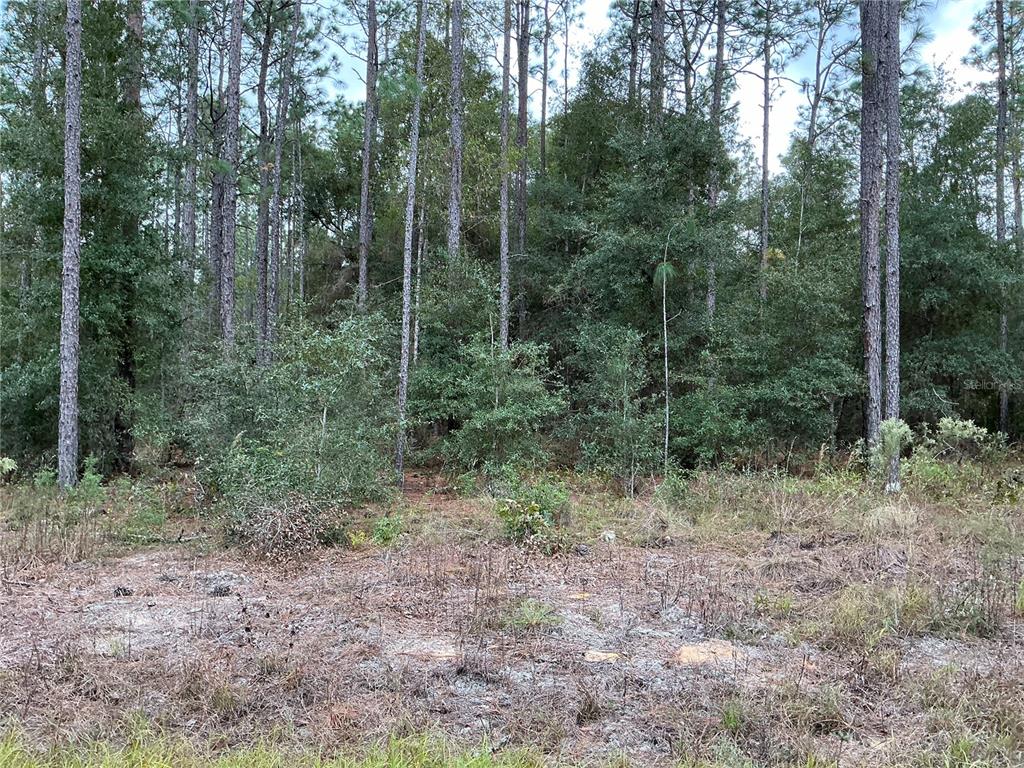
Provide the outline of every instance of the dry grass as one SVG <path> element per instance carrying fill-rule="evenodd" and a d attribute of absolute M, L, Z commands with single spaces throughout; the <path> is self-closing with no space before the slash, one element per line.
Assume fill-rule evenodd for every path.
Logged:
<path fill-rule="evenodd" d="M 607 764 L 625 755 L 634 765 L 987 767 L 1024 765 L 1024 664 L 1019 649 L 1024 599 L 1022 515 L 1004 469 L 970 464 L 909 472 L 905 494 L 888 499 L 851 471 L 820 472 L 813 478 L 703 471 L 665 483 L 630 501 L 580 478 L 568 478 L 571 502 L 557 524 L 557 548 L 509 545 L 491 497 L 457 497 L 437 478 L 418 476 L 403 500 L 352 515 L 335 550 L 308 549 L 284 569 L 241 550 L 199 553 L 176 543 L 175 530 L 197 531 L 197 512 L 163 490 L 136 486 L 103 489 L 103 502 L 63 525 L 71 503 L 24 488 L 2 488 L 6 633 L 0 633 L 0 705 L 29 741 L 104 736 L 112 743 L 132 743 L 124 712 L 136 712 L 163 732 L 157 749 L 199 749 L 180 765 L 283 764 L 310 749 L 345 755 L 386 738 L 436 730 L 470 743 L 540 750 L 546 764 Z M 446 757 L 401 765 L 478 765 L 449 744 Z M 268 757 L 230 750 L 262 741 Z M 159 523 L 145 527 L 142 509 L 157 509 Z"/>

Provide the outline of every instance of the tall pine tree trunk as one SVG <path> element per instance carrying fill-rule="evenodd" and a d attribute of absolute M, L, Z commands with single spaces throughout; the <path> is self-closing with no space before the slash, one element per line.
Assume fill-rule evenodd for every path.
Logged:
<path fill-rule="evenodd" d="M 450 98 L 451 120 L 451 160 L 448 214 L 448 230 L 447 245 L 449 258 L 454 258 L 460 249 L 462 182 L 463 122 L 463 44 L 462 21 L 463 11 L 462 0 L 453 0 L 451 7 L 451 77 Z"/>
<path fill-rule="evenodd" d="M 500 145 L 499 168 L 500 172 L 499 215 L 500 248 L 499 255 L 499 336 L 502 349 L 507 349 L 509 334 L 510 297 L 509 232 L 508 210 L 509 206 L 509 120 L 511 24 L 511 0 L 504 0 L 502 63 L 502 81 L 500 123 Z"/>
<path fill-rule="evenodd" d="M 651 43 L 649 125 L 651 131 L 658 132 L 661 128 L 664 97 L 664 68 L 665 46 L 664 32 L 665 20 L 665 0 L 652 0 L 651 7 Z"/>
<path fill-rule="evenodd" d="M 367 11 L 367 36 L 366 91 L 364 110 L 364 122 L 360 198 L 358 264 L 357 305 L 360 311 L 365 311 L 368 293 L 368 258 L 373 226 L 372 216 L 371 183 L 374 150 L 377 128 L 376 86 L 379 61 L 378 57 L 376 0 L 368 0 Z"/>
<path fill-rule="evenodd" d="M 637 99 L 639 62 L 640 9 L 641 0 L 632 0 L 632 12 L 630 18 L 629 43 L 629 73 L 627 97 L 627 103 L 633 108 Z"/>
<path fill-rule="evenodd" d="M 771 90 L 770 86 L 771 64 L 771 26 L 772 0 L 766 0 L 764 36 L 762 42 L 762 77 L 763 81 L 762 128 L 762 140 L 759 245 L 759 296 L 763 303 L 767 297 L 767 280 L 769 229 L 769 143 Z"/>
<path fill-rule="evenodd" d="M 235 340 L 235 290 L 237 206 L 239 171 L 240 92 L 243 13 L 245 0 L 232 0 L 229 51 L 229 81 L 228 85 L 224 159 L 227 166 L 227 171 L 223 193 L 221 278 L 220 307 L 221 334 L 226 354 L 230 355 L 233 351 Z"/>
<path fill-rule="evenodd" d="M 864 2 L 860 7 L 862 90 L 860 154 L 860 232 L 864 363 L 867 388 L 864 416 L 865 440 L 870 449 L 878 444 L 881 417 L 881 336 L 879 227 L 882 157 L 882 83 L 879 74 L 882 49 L 884 6 L 881 2 Z"/>
<path fill-rule="evenodd" d="M 1006 75 L 1006 56 L 1004 0 L 995 0 L 996 49 L 998 73 L 997 77 L 998 99 L 997 98 L 995 203 L 996 225 L 996 242 L 1000 258 L 1004 259 L 1006 240 L 1005 200 L 1005 181 L 1008 110 L 1008 87 Z M 999 389 L 998 418 L 999 430 L 1005 434 L 1009 432 L 1009 389 L 1005 383 L 1001 383 Z M 1008 355 L 1008 316 L 1006 306 L 1007 298 L 1005 288 L 1001 300 L 1001 308 L 999 320 L 999 350 L 1004 355 Z"/>
<path fill-rule="evenodd" d="M 541 109 L 539 139 L 540 163 L 540 172 L 542 176 L 546 174 L 547 166 L 546 140 L 547 120 L 548 83 L 549 75 L 549 47 L 551 32 L 551 22 L 549 14 L 549 0 L 544 0 L 543 10 L 544 16 L 544 28 L 542 44 L 542 73 L 541 96 Z"/>
<path fill-rule="evenodd" d="M 416 69 L 416 92 L 411 120 L 409 156 L 407 171 L 407 195 L 404 226 L 403 261 L 402 324 L 398 393 L 398 430 L 395 459 L 396 480 L 400 488 L 404 483 L 404 462 L 406 446 L 406 411 L 411 344 L 410 338 L 412 251 L 418 159 L 421 104 L 424 81 L 424 51 L 426 43 L 427 0 L 420 0 Z"/>
<path fill-rule="evenodd" d="M 274 32 L 274 7 L 277 0 L 262 0 L 266 9 L 260 55 L 259 73 L 257 83 L 257 107 L 259 118 L 259 130 L 257 154 L 259 187 L 257 202 L 257 218 L 255 248 L 255 259 L 257 274 L 256 311 L 257 362 L 262 365 L 269 364 L 269 317 L 268 294 L 269 256 L 269 218 L 271 175 L 271 150 L 269 109 L 267 103 L 267 86 L 269 71 L 269 62 Z"/>
<path fill-rule="evenodd" d="M 516 143 L 519 153 L 515 200 L 515 213 L 517 233 L 517 255 L 516 260 L 519 264 L 519 284 L 518 297 L 519 333 L 521 339 L 525 333 L 524 328 L 526 320 L 525 271 L 523 267 L 526 257 L 527 212 L 528 140 L 528 83 L 529 79 L 530 13 L 531 0 L 518 0 L 518 30 L 517 34 L 518 84 L 518 101 Z"/>
<path fill-rule="evenodd" d="M 182 194 L 182 244 L 184 251 L 184 261 L 190 280 L 192 272 L 195 268 L 196 236 L 196 204 L 198 137 L 198 78 L 199 4 L 198 0 L 190 0 L 189 9 L 190 16 L 188 33 L 186 111 L 184 135 L 185 153 L 185 169 Z"/>
<path fill-rule="evenodd" d="M 59 364 L 60 371 L 58 435 L 58 484 L 66 490 L 78 483 L 79 417 L 78 394 L 80 345 L 79 333 L 80 323 L 81 194 L 80 159 L 82 64 L 82 21 L 81 0 L 67 0 L 65 75 L 64 200 L 61 311 Z"/>
<path fill-rule="evenodd" d="M 722 130 L 722 109 L 725 69 L 726 8 L 728 0 L 716 0 L 716 50 L 712 86 L 711 122 L 717 138 L 721 140 Z M 707 263 L 707 285 L 706 304 L 707 320 L 709 328 L 713 326 L 717 302 L 716 259 L 712 248 Z M 711 172 L 709 187 L 709 207 L 713 216 L 718 207 L 721 188 L 721 170 L 716 163 Z"/>
<path fill-rule="evenodd" d="M 885 303 L 885 419 L 892 420 L 900 418 L 900 159 L 901 152 L 900 113 L 901 52 L 900 43 L 900 0 L 885 0 L 884 103 L 886 141 L 885 204 L 886 254 Z M 898 454 L 890 458 L 886 488 L 890 492 L 898 492 L 900 488 L 900 458 Z"/>
<path fill-rule="evenodd" d="M 279 280 L 282 250 L 284 218 L 282 212 L 282 170 L 284 142 L 289 110 L 294 63 L 301 20 L 301 0 L 294 0 L 292 25 L 287 50 L 282 68 L 274 138 L 274 158 L 270 217 L 271 221 L 271 237 L 268 276 L 267 319 L 267 355 L 272 356 L 279 305 Z"/>

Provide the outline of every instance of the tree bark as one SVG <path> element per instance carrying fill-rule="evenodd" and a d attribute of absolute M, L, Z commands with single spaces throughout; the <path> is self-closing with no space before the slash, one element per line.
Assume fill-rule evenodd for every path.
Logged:
<path fill-rule="evenodd" d="M 410 357 L 410 338 L 412 251 L 417 175 L 421 104 L 424 79 L 424 51 L 426 43 L 427 0 L 420 0 L 416 69 L 416 92 L 411 120 L 409 157 L 407 171 L 407 194 L 404 227 L 402 315 L 401 346 L 398 391 L 398 431 L 395 458 L 396 481 L 399 487 L 404 486 L 404 462 L 406 446 L 406 411 Z M 459 5 L 459 14 L 461 17 L 461 0 L 455 0 Z M 453 47 L 455 34 L 453 29 Z"/>
<path fill-rule="evenodd" d="M 530 24 L 529 16 L 531 0 L 519 0 L 518 7 L 517 55 L 518 63 L 518 102 L 516 144 L 519 153 L 515 200 L 515 213 L 517 232 L 517 253 L 516 260 L 521 266 L 526 259 L 527 245 L 526 239 L 527 231 L 528 121 L 528 99 Z M 526 317 L 525 277 L 524 270 L 520 267 L 519 274 L 518 308 L 520 337 L 523 336 Z"/>
<path fill-rule="evenodd" d="M 261 365 L 267 365 L 270 359 L 268 342 L 269 332 L 268 281 L 269 269 L 269 214 L 271 175 L 270 121 L 267 100 L 267 88 L 270 55 L 274 33 L 274 11 L 277 0 L 261 0 L 266 9 L 265 13 L 256 93 L 259 122 L 258 148 L 257 152 L 259 188 L 257 202 L 257 220 L 255 238 L 255 259 L 257 275 L 256 308 L 256 332 L 257 341 L 256 360 Z"/>
<path fill-rule="evenodd" d="M 772 0 L 765 0 L 765 19 L 764 36 L 762 42 L 762 70 L 763 87 L 762 126 L 761 188 L 759 242 L 759 296 L 763 303 L 767 298 L 767 281 L 769 230 L 769 181 L 769 151 L 770 109 L 771 90 L 770 86 L 771 64 L 771 34 Z"/>
<path fill-rule="evenodd" d="M 661 129 L 664 95 L 664 68 L 665 42 L 664 37 L 665 15 L 665 0 L 652 0 L 651 7 L 651 72 L 649 118 L 649 125 L 652 131 L 657 132 Z"/>
<path fill-rule="evenodd" d="M 509 222 L 508 218 L 509 198 L 509 120 L 511 25 L 511 0 L 504 0 L 501 109 L 500 116 L 500 154 L 499 158 L 500 174 L 499 213 L 500 246 L 499 257 L 499 336 L 502 349 L 507 349 L 509 334 L 510 287 L 509 241 Z"/>
<path fill-rule="evenodd" d="M 294 63 L 302 17 L 302 0 L 294 0 L 293 17 L 288 47 L 282 69 L 274 138 L 274 157 L 270 219 L 272 227 L 268 275 L 267 320 L 267 354 L 272 357 L 276 331 L 276 323 L 279 307 L 279 281 L 282 247 L 284 218 L 282 214 L 282 172 L 284 141 L 289 111 Z"/>
<path fill-rule="evenodd" d="M 451 166 L 448 211 L 449 215 L 447 245 L 449 258 L 453 258 L 458 252 L 460 247 L 461 221 L 462 176 L 463 122 L 463 44 L 462 21 L 463 11 L 462 0 L 453 0 L 451 7 L 451 80 L 450 97 L 451 119 Z"/>
<path fill-rule="evenodd" d="M 420 313 L 423 264 L 427 256 L 428 238 L 426 212 L 426 205 L 424 201 L 420 206 L 420 214 L 418 230 L 418 236 L 415 275 L 413 328 L 412 335 L 412 364 L 415 365 L 418 361 L 420 338 Z"/>
<path fill-rule="evenodd" d="M 1000 258 L 1004 257 L 1006 240 L 1005 199 L 1005 180 L 1007 135 L 1008 89 L 1006 69 L 1005 14 L 1003 0 L 995 0 L 996 47 L 998 72 L 997 77 L 998 99 L 997 98 L 995 205 L 996 223 L 996 243 Z M 999 391 L 998 416 L 999 430 L 1005 434 L 1009 432 L 1009 389 L 1005 383 L 1000 383 Z M 999 349 L 1004 356 L 1008 354 L 1008 317 L 1006 305 L 1007 297 L 1003 288 L 999 321 Z"/>
<path fill-rule="evenodd" d="M 901 154 L 900 111 L 901 54 L 900 41 L 900 0 L 885 0 L 884 100 L 886 142 L 885 201 L 886 256 L 885 302 L 885 419 L 890 420 L 900 419 L 900 158 Z M 898 454 L 890 458 L 886 488 L 890 492 L 898 492 L 900 488 L 900 458 Z"/>
<path fill-rule="evenodd" d="M 542 44 L 542 72 L 540 129 L 539 136 L 540 172 L 542 176 L 546 174 L 547 166 L 546 140 L 547 118 L 547 102 L 549 71 L 549 47 L 551 31 L 551 22 L 549 14 L 549 0 L 544 0 L 543 10 L 544 16 L 544 30 Z"/>
<path fill-rule="evenodd" d="M 190 0 L 189 9 L 190 17 L 188 34 L 186 112 L 184 138 L 186 156 L 182 195 L 183 199 L 182 212 L 182 243 L 184 250 L 184 262 L 189 275 L 195 268 L 196 236 L 196 201 L 198 138 L 198 53 L 199 31 L 199 0 Z"/>
<path fill-rule="evenodd" d="M 79 415 L 78 396 L 80 345 L 79 333 L 80 323 L 81 194 L 80 151 L 81 121 L 82 51 L 81 43 L 82 29 L 81 0 L 67 0 L 66 42 L 64 162 L 64 200 L 61 315 L 59 363 L 60 371 L 58 434 L 58 483 L 63 490 L 75 486 L 78 480 Z"/>
<path fill-rule="evenodd" d="M 223 198 L 220 311 L 221 333 L 226 354 L 232 354 L 235 342 L 235 326 L 234 321 L 235 301 L 236 221 L 238 189 L 241 58 L 244 0 L 232 0 L 231 27 L 229 49 L 229 82 L 228 86 L 224 160 L 228 168 Z"/>
<path fill-rule="evenodd" d="M 640 0 L 632 0 L 632 12 L 630 20 L 629 43 L 629 76 L 627 98 L 627 103 L 631 106 L 635 105 L 637 94 L 639 59 L 639 32 L 640 10 Z"/>
<path fill-rule="evenodd" d="M 373 158 L 377 127 L 376 87 L 379 62 L 378 56 L 376 0 L 368 0 L 366 83 L 361 184 L 360 195 L 357 305 L 360 311 L 365 311 L 368 294 L 368 257 L 373 228 L 371 190 L 371 178 L 373 166 Z"/>
<path fill-rule="evenodd" d="M 717 139 L 721 139 L 722 108 L 725 72 L 725 48 L 727 0 L 716 0 L 716 48 L 712 87 L 712 100 L 710 113 L 711 123 Z M 716 260 L 712 249 L 707 265 L 707 287 L 706 304 L 707 320 L 709 328 L 713 325 L 717 301 Z M 718 207 L 721 183 L 721 171 L 716 162 L 711 172 L 709 187 L 709 207 L 713 216 Z"/>
<path fill-rule="evenodd" d="M 884 5 L 877 2 L 865 2 L 860 5 L 862 88 L 860 155 L 860 230 L 864 362 L 867 390 L 864 416 L 865 440 L 870 449 L 878 444 L 881 417 L 881 339 L 879 225 L 882 154 L 882 83 L 878 72 L 882 49 Z"/>

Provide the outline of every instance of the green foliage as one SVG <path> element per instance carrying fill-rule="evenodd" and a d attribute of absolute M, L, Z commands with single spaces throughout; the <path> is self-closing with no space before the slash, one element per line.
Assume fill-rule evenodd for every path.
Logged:
<path fill-rule="evenodd" d="M 442 422 L 452 428 L 436 448 L 440 455 L 457 467 L 474 468 L 488 463 L 525 465 L 545 460 L 547 455 L 541 435 L 564 412 L 565 404 L 558 386 L 546 362 L 546 350 L 538 344 L 512 343 L 507 351 L 501 350 L 496 344 L 477 338 L 462 346 L 457 360 L 452 360 L 450 370 L 439 372 L 436 368 L 417 371 L 414 381 L 416 401 L 412 408 L 416 419 L 423 423 Z"/>
<path fill-rule="evenodd" d="M 330 330 L 299 322 L 282 329 L 282 341 L 272 365 L 254 369 L 242 356 L 226 361 L 215 351 L 197 366 L 183 393 L 184 402 L 175 440 L 199 458 L 199 465 L 211 489 L 225 498 L 232 508 L 276 502 L 295 494 L 324 503 L 346 505 L 381 497 L 387 483 L 392 422 L 389 409 L 381 406 L 390 390 L 390 365 L 383 348 L 390 339 L 377 315 L 338 319 Z"/>
<path fill-rule="evenodd" d="M 569 493 L 565 485 L 551 478 L 542 476 L 535 479 L 527 479 L 510 471 L 506 476 L 507 485 L 495 505 L 495 510 L 503 523 L 506 535 L 513 542 L 546 546 L 554 542 L 556 529 L 568 511 Z"/>
<path fill-rule="evenodd" d="M 660 465 L 661 455 L 657 398 L 645 395 L 651 384 L 643 354 L 642 338 L 635 329 L 607 324 L 590 324 L 578 335 L 576 352 L 568 361 L 574 368 L 579 382 L 573 390 L 575 405 L 569 424 L 571 432 L 578 442 L 581 468 L 607 473 L 616 478 L 629 496 L 635 492 L 637 477 L 653 472 Z"/>

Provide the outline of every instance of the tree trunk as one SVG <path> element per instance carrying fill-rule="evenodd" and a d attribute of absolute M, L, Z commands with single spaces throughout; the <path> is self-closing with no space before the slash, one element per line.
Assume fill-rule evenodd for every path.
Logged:
<path fill-rule="evenodd" d="M 270 54 L 274 35 L 274 11 L 276 0 L 261 0 L 266 9 L 260 55 L 259 72 L 256 91 L 259 120 L 259 130 L 257 154 L 259 187 L 257 202 L 257 220 L 255 238 L 255 259 L 257 275 L 256 308 L 256 332 L 257 341 L 256 360 L 261 365 L 268 365 L 270 356 L 268 347 L 269 327 L 268 287 L 269 259 L 269 202 L 271 181 L 270 136 L 270 122 L 267 101 L 267 87 Z"/>
<path fill-rule="evenodd" d="M 279 306 L 279 281 L 282 247 L 284 218 L 282 214 L 282 170 L 284 142 L 289 110 L 294 63 L 302 17 L 302 0 L 294 0 L 293 17 L 288 47 L 282 69 L 274 138 L 274 157 L 270 219 L 272 228 L 268 276 L 267 317 L 267 354 L 272 357 L 276 331 L 276 323 Z"/>
<path fill-rule="evenodd" d="M 632 0 L 632 12 L 630 20 L 629 45 L 629 74 L 627 102 L 631 107 L 635 105 L 637 94 L 639 59 L 639 32 L 640 10 L 640 0 Z"/>
<path fill-rule="evenodd" d="M 424 51 L 426 43 L 427 0 L 420 0 L 416 69 L 417 86 L 411 119 L 409 157 L 407 171 L 407 195 L 404 226 L 402 316 L 401 346 L 398 391 L 398 430 L 395 459 L 396 482 L 401 488 L 404 484 L 404 460 L 406 445 L 406 409 L 410 355 L 410 335 L 412 250 L 417 174 L 422 88 L 424 80 Z M 458 5 L 458 15 L 461 16 L 461 0 L 455 0 Z M 453 47 L 456 34 L 453 29 Z M 457 26 L 453 14 L 453 27 Z M 458 33 L 461 38 L 461 28 Z"/>
<path fill-rule="evenodd" d="M 543 10 L 544 16 L 544 30 L 542 44 L 542 65 L 541 110 L 539 140 L 540 162 L 540 172 L 542 176 L 546 174 L 547 165 L 546 142 L 547 114 L 547 101 L 549 70 L 549 46 L 551 31 L 551 22 L 549 14 L 549 0 L 544 0 Z"/>
<path fill-rule="evenodd" d="M 725 71 L 725 54 L 726 8 L 728 0 L 716 0 L 716 49 L 712 88 L 711 122 L 717 138 L 721 140 L 722 107 Z M 713 325 L 717 302 L 716 261 L 712 248 L 707 265 L 707 291 L 706 302 L 707 320 L 709 328 Z M 716 163 L 712 169 L 709 187 L 709 207 L 713 216 L 718 207 L 721 182 L 721 170 Z"/>
<path fill-rule="evenodd" d="M 860 230 L 864 361 L 867 389 L 864 418 L 866 443 L 870 449 L 878 444 L 881 410 L 881 339 L 879 225 L 882 154 L 882 84 L 879 76 L 884 8 L 883 3 L 865 2 L 860 5 L 862 88 L 860 155 Z"/>
<path fill-rule="evenodd" d="M 451 119 L 451 166 L 448 211 L 449 216 L 447 244 L 449 258 L 453 258 L 458 252 L 460 245 L 462 181 L 463 117 L 463 67 L 462 0 L 453 0 L 451 7 L 451 80 L 450 97 Z"/>
<path fill-rule="evenodd" d="M 61 488 L 66 489 L 75 486 L 78 480 L 79 413 L 78 390 L 80 347 L 79 331 L 80 321 L 81 194 L 80 159 L 82 65 L 82 16 L 80 0 L 67 0 L 66 42 L 64 164 L 64 200 L 61 315 L 59 363 L 60 371 L 58 434 L 58 481 Z"/>
<path fill-rule="evenodd" d="M 516 185 L 515 210 L 517 233 L 517 260 L 520 264 L 518 306 L 520 337 L 523 337 L 526 318 L 525 271 L 522 266 L 526 258 L 527 211 L 528 139 L 528 89 L 529 67 L 530 29 L 529 15 L 531 0 L 519 0 L 518 9 L 517 55 L 518 59 L 518 104 L 516 142 L 519 153 L 519 165 Z"/>
<path fill-rule="evenodd" d="M 1006 240 L 1005 201 L 1005 183 L 1008 95 L 1008 88 L 1006 74 L 1006 53 L 1004 0 L 995 0 L 996 47 L 998 72 L 997 83 L 998 91 L 996 137 L 996 175 L 995 184 L 996 242 L 1000 258 L 1004 257 Z M 999 430 L 1005 434 L 1009 433 L 1009 389 L 1005 383 L 1001 383 L 999 389 Z M 1008 354 L 1008 316 L 1006 306 L 1007 298 L 1005 288 L 1001 297 L 1001 309 L 999 321 L 999 349 L 1004 356 Z"/>
<path fill-rule="evenodd" d="M 420 340 L 420 313 L 423 263 L 427 255 L 428 240 L 426 210 L 426 205 L 424 201 L 420 207 L 416 264 L 414 298 L 414 314 L 412 338 L 412 361 L 414 366 L 418 360 Z"/>
<path fill-rule="evenodd" d="M 767 298 L 768 243 L 769 239 L 769 142 L 771 89 L 770 88 L 771 60 L 771 26 L 772 0 L 765 0 L 765 26 L 762 44 L 763 90 L 762 116 L 761 199 L 759 238 L 759 295 L 763 303 Z"/>
<path fill-rule="evenodd" d="M 886 142 L 885 202 L 886 252 L 885 306 L 885 418 L 891 420 L 900 418 L 900 159 L 901 152 L 900 115 L 901 52 L 900 43 L 900 0 L 886 0 L 884 5 L 885 19 L 884 85 Z M 900 458 L 898 454 L 890 458 L 886 488 L 890 492 L 898 492 L 900 488 Z"/>
<path fill-rule="evenodd" d="M 502 57 L 502 81 L 500 123 L 500 150 L 499 163 L 500 169 L 499 222 L 500 237 L 499 268 L 500 283 L 499 292 L 499 336 L 502 350 L 508 347 L 510 295 L 509 235 L 508 209 L 509 205 L 509 120 L 511 24 L 511 0 L 504 0 L 503 40 Z"/>
<path fill-rule="evenodd" d="M 650 129 L 655 132 L 660 130 L 662 118 L 664 95 L 664 50 L 665 0 L 652 0 L 651 7 L 651 78 L 650 89 L 649 122 Z"/>
<path fill-rule="evenodd" d="M 368 257 L 373 228 L 371 192 L 371 178 L 373 166 L 373 158 L 377 127 L 376 85 L 379 61 L 378 57 L 376 0 L 368 0 L 367 11 L 367 38 L 366 93 L 364 109 L 364 121 L 362 167 L 360 197 L 357 306 L 359 310 L 365 312 L 368 293 Z"/>
<path fill-rule="evenodd" d="M 184 250 L 184 260 L 189 276 L 195 268 L 196 236 L 196 204 L 198 137 L 198 72 L 199 4 L 198 0 L 190 0 L 189 11 L 190 15 L 187 58 L 188 80 L 186 98 L 186 117 L 184 134 L 185 154 L 185 165 L 182 213 L 182 243 Z"/>
<path fill-rule="evenodd" d="M 307 245 L 304 199 L 302 152 L 302 125 L 300 117 L 296 127 L 296 216 L 298 229 L 297 266 L 297 291 L 300 304 L 305 302 L 305 268 Z"/>
<path fill-rule="evenodd" d="M 227 167 L 223 197 L 220 311 L 221 333 L 227 356 L 232 353 L 235 341 L 235 326 L 234 321 L 235 301 L 236 221 L 239 167 L 239 137 L 241 58 L 244 0 L 232 0 L 231 27 L 229 49 L 229 81 L 228 85 L 224 159 Z"/>

